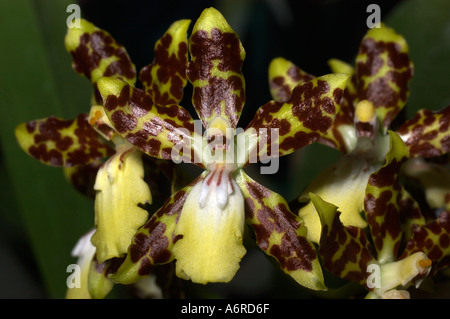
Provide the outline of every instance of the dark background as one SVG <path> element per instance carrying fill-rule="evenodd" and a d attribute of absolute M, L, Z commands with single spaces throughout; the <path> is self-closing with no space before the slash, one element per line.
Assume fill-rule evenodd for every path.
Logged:
<path fill-rule="evenodd" d="M 90 85 L 71 70 L 69 55 L 65 52 L 63 41 L 68 13 L 64 9 L 70 1 L 42 0 L 2 0 L 0 6 L 0 155 L 0 298 L 63 298 L 65 290 L 66 265 L 75 262 L 69 253 L 80 235 L 91 227 L 93 222 L 93 203 L 79 196 L 65 181 L 60 170 L 42 165 L 22 152 L 18 147 L 13 134 L 14 127 L 21 122 L 53 115 L 70 118 L 89 109 Z M 367 5 L 374 3 L 380 5 L 382 21 L 389 21 L 398 32 L 404 35 L 409 44 L 416 71 L 411 87 L 411 101 L 401 116 L 408 119 L 419 108 L 439 109 L 450 104 L 450 59 L 450 9 L 447 0 L 366 0 L 266 0 L 178 1 L 73 0 L 82 8 L 82 17 L 111 33 L 115 39 L 124 45 L 138 70 L 152 61 L 154 43 L 176 19 L 192 19 L 191 28 L 204 8 L 213 6 L 223 14 L 231 26 L 239 35 L 246 52 L 243 70 L 246 82 L 246 103 L 238 126 L 245 127 L 258 107 L 270 100 L 267 75 L 267 69 L 271 59 L 280 56 L 287 58 L 308 72 L 319 76 L 330 72 L 326 62 L 331 58 L 337 58 L 353 64 L 361 39 L 367 31 Z M 219 284 L 200 287 L 188 285 L 188 290 L 198 296 L 210 290 L 220 297 L 310 297 L 309 293 L 301 290 L 285 276 L 258 250 L 249 250 L 235 279 L 228 285 Z M 262 177 L 250 169 L 250 175 L 289 200 L 294 199 L 314 176 L 340 155 L 336 152 L 319 145 L 312 146 L 280 159 L 280 171 L 274 176 Z M 188 85 L 182 105 L 192 112 Z M 53 90 L 60 94 L 60 99 L 49 99 Z M 51 70 L 38 69 L 41 64 Z"/>

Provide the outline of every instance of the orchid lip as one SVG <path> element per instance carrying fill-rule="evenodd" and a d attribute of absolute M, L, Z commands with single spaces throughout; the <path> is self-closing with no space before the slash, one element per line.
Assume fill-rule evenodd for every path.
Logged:
<path fill-rule="evenodd" d="M 208 168 L 212 168 L 202 183 L 202 187 L 200 193 L 199 199 L 199 204 L 202 209 L 204 207 L 208 197 L 212 193 L 211 189 L 215 189 L 215 193 L 218 207 L 221 209 L 225 208 L 228 202 L 228 198 L 235 192 L 235 187 L 232 182 L 232 172 L 236 169 L 236 165 L 232 164 L 221 164 L 210 164 Z"/>

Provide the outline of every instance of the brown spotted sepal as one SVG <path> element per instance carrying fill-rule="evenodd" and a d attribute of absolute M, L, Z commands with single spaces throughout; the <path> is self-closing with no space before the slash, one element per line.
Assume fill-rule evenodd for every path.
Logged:
<path fill-rule="evenodd" d="M 357 95 L 359 101 L 367 100 L 373 103 L 376 109 L 378 119 L 386 131 L 392 121 L 402 109 L 406 103 L 409 93 L 408 85 L 413 75 L 413 65 L 409 58 L 409 49 L 405 39 L 391 28 L 381 24 L 381 28 L 373 28 L 368 31 L 362 40 L 356 60 Z"/>
<path fill-rule="evenodd" d="M 354 106 L 357 96 L 356 86 L 357 84 L 356 76 L 354 68 L 349 64 L 337 59 L 330 59 L 328 63 L 333 73 L 340 74 L 347 74 L 349 78 L 346 83 L 346 85 L 340 104 L 340 110 L 338 113 L 331 129 L 326 132 L 321 138 L 319 142 L 323 144 L 336 149 L 345 154 L 351 151 L 354 147 L 355 140 L 354 113 L 355 113 Z"/>
<path fill-rule="evenodd" d="M 382 263 L 389 262 L 395 260 L 399 251 L 402 235 L 400 203 L 403 196 L 403 188 L 399 181 L 400 167 L 407 160 L 409 155 L 408 150 L 401 139 L 396 133 L 389 131 L 390 143 L 390 148 L 386 156 L 386 160 L 384 166 L 370 175 L 366 190 L 364 201 L 364 206 L 367 222 L 369 226 L 374 245 L 377 252 L 377 260 Z"/>
<path fill-rule="evenodd" d="M 245 83 L 241 69 L 245 56 L 245 52 L 237 34 L 233 30 L 219 11 L 213 8 L 208 8 L 203 11 L 193 28 L 189 41 L 191 60 L 188 65 L 187 76 L 193 87 L 192 103 L 205 128 L 213 118 L 220 116 L 228 121 L 230 126 L 236 128 L 245 100 Z"/>
<path fill-rule="evenodd" d="M 100 93 L 103 98 L 105 110 L 112 125 L 118 133 L 130 143 L 148 155 L 160 159 L 173 160 L 172 151 L 182 146 L 184 151 L 183 155 L 192 163 L 198 163 L 199 161 L 193 158 L 194 154 L 189 146 L 193 144 L 194 132 L 194 122 L 187 110 L 175 104 L 160 106 L 155 103 L 152 96 L 140 89 L 136 88 L 117 78 L 109 77 L 103 77 L 98 82 L 98 88 Z"/>
<path fill-rule="evenodd" d="M 320 238 L 319 253 L 322 258 L 323 267 L 338 277 L 351 281 L 356 282 L 364 286 L 366 285 L 368 276 L 367 269 L 370 264 L 377 263 L 372 253 L 372 248 L 370 243 L 363 228 L 351 226 L 345 227 L 340 220 L 339 216 L 340 214 L 337 207 L 325 201 L 317 195 L 310 193 L 309 195 L 319 215 L 322 226 L 322 233 Z"/>
<path fill-rule="evenodd" d="M 342 61 L 335 59 L 331 59 L 329 63 L 334 74 L 346 74 L 349 76 L 341 99 L 339 103 L 340 107 L 333 124 L 331 128 L 321 135 L 319 142 L 339 150 L 346 154 L 352 147 L 353 140 L 350 138 L 354 130 L 353 125 L 354 108 L 353 103 L 356 98 L 356 77 L 353 67 Z M 280 57 L 272 60 L 269 66 L 269 85 L 272 98 L 278 102 L 285 102 L 289 100 L 295 87 L 303 84 L 313 79 L 315 76 L 308 73 L 303 70 L 290 61 Z"/>
<path fill-rule="evenodd" d="M 355 68 L 351 65 L 345 62 L 338 59 L 329 59 L 328 64 L 333 73 L 348 74 L 350 77 L 346 84 L 346 88 L 345 88 L 341 102 L 341 110 L 339 114 L 342 119 L 336 124 L 352 124 L 354 117 L 354 110 L 355 102 L 357 99 L 357 81 Z"/>
<path fill-rule="evenodd" d="M 269 65 L 268 78 L 269 76 L 269 86 L 271 95 L 274 100 L 278 102 L 284 102 L 288 101 L 295 87 L 311 80 L 315 77 L 303 70 L 297 66 L 292 62 L 281 57 L 279 57 L 272 60 Z"/>
<path fill-rule="evenodd" d="M 150 274 L 155 265 L 168 263 L 174 259 L 172 252 L 173 243 L 179 238 L 173 236 L 178 219 L 190 191 L 196 183 L 202 179 L 200 178 L 173 194 L 155 214 L 150 218 L 148 222 L 137 231 L 128 249 L 125 261 L 121 265 L 115 273 L 111 274 L 110 279 L 117 283 L 126 284 L 134 283 Z"/>
<path fill-rule="evenodd" d="M 88 164 L 93 161 L 99 159 L 112 155 L 114 150 L 106 141 L 101 138 L 93 128 L 89 124 L 87 114 L 80 114 L 75 120 L 66 120 L 52 116 L 47 118 L 19 124 L 16 128 L 15 133 L 18 142 L 21 148 L 28 154 L 43 163 L 51 166 L 68 167 Z"/>
<path fill-rule="evenodd" d="M 450 266 L 450 211 L 448 210 L 441 213 L 438 218 L 424 225 L 421 225 L 413 228 L 411 238 L 406 245 L 404 252 L 400 255 L 400 260 L 417 252 L 424 252 L 432 262 L 431 273 L 433 275 L 442 270 Z"/>
<path fill-rule="evenodd" d="M 156 42 L 154 50 L 154 60 L 150 65 L 146 66 L 140 71 L 139 78 L 144 87 L 145 91 L 153 97 L 156 104 L 161 105 L 177 104 L 183 99 L 183 90 L 187 82 L 186 72 L 188 57 L 187 30 L 191 20 L 180 20 L 173 23 L 162 37 Z"/>
<path fill-rule="evenodd" d="M 96 194 L 94 187 L 96 176 L 103 162 L 102 160 L 96 160 L 86 165 L 79 165 L 68 167 L 63 167 L 64 175 L 68 181 L 72 184 L 74 188 L 82 194 L 90 198 L 94 199 Z"/>
<path fill-rule="evenodd" d="M 276 156 L 281 156 L 289 154 L 301 148 L 317 141 L 330 129 L 336 116 L 340 109 L 340 103 L 348 76 L 344 74 L 331 74 L 315 78 L 295 88 L 289 100 L 283 103 L 281 102 L 272 101 L 260 107 L 252 120 L 246 128 L 244 134 L 255 135 L 258 137 L 258 153 L 257 158 L 262 161 L 268 157 L 273 157 L 272 152 Z M 256 151 L 256 147 L 249 152 Z M 278 147 L 278 150 L 273 150 L 274 147 Z M 275 133 L 277 138 L 271 136 Z M 250 152 L 250 158 L 254 157 Z"/>
<path fill-rule="evenodd" d="M 282 270 L 293 278 L 302 286 L 315 290 L 326 290 L 322 271 L 314 245 L 306 238 L 306 228 L 298 217 L 291 212 L 286 201 L 278 194 L 266 188 L 250 178 L 243 170 L 239 170 L 236 180 L 245 198 L 245 206 L 246 222 L 253 230 L 255 234 L 257 244 L 267 255 L 271 256 L 277 260 Z"/>
<path fill-rule="evenodd" d="M 113 37 L 107 32 L 97 27 L 84 19 L 80 19 L 80 28 L 69 28 L 65 38 L 65 44 L 66 50 L 72 55 L 72 66 L 76 72 L 90 80 L 94 87 L 94 92 L 96 103 L 101 105 L 102 101 L 96 88 L 97 82 L 101 77 L 114 76 L 120 78 L 130 84 L 136 83 L 136 72 L 135 67 L 123 46 L 115 41 Z"/>
<path fill-rule="evenodd" d="M 450 105 L 441 110 L 434 112 L 426 109 L 418 111 L 413 118 L 403 123 L 403 124 L 396 132 L 401 136 L 408 148 L 412 157 L 419 157 L 426 158 L 439 156 L 450 152 Z"/>

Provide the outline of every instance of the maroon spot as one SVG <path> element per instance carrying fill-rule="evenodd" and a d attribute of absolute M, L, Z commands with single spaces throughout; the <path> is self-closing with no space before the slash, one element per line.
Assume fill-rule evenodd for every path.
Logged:
<path fill-rule="evenodd" d="M 214 110 L 217 114 L 221 114 L 221 103 L 224 102 L 226 111 L 232 126 L 235 127 L 240 113 L 244 104 L 245 98 L 244 84 L 240 76 L 231 76 L 225 79 L 214 76 L 212 76 L 211 72 L 213 65 L 212 61 L 219 60 L 217 66 L 219 70 L 224 72 L 231 71 L 240 75 L 243 61 L 241 58 L 241 45 L 238 37 L 233 33 L 222 32 L 221 30 L 215 28 L 211 30 L 211 36 L 205 31 L 201 30 L 191 35 L 190 42 L 190 51 L 192 59 L 187 68 L 187 77 L 193 83 L 197 80 L 208 81 L 207 85 L 200 87 L 195 87 L 192 98 L 193 105 L 202 120 L 209 118 Z M 239 91 L 239 96 L 234 93 Z"/>
<path fill-rule="evenodd" d="M 119 110 L 111 114 L 111 121 L 115 129 L 120 133 L 125 133 L 131 131 L 135 129 L 137 125 L 137 121 L 136 117 L 131 114 L 127 114 L 122 111 L 123 110 Z"/>

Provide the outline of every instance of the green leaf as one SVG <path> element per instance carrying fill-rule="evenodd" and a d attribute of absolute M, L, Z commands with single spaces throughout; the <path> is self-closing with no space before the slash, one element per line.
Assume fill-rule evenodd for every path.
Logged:
<path fill-rule="evenodd" d="M 90 83 L 80 84 L 85 81 L 71 69 L 70 55 L 64 50 L 64 35 L 66 31 L 67 7 L 72 1 L 16 1 L 8 0 L 0 2 L 0 40 L 2 48 L 0 87 L 0 137 L 3 162 L 12 182 L 9 186 L 35 258 L 48 296 L 54 298 L 64 298 L 66 288 L 67 266 L 77 261 L 69 255 L 79 237 L 93 226 L 93 203 L 76 192 L 65 179 L 62 169 L 44 166 L 23 152 L 15 139 L 14 130 L 18 123 L 53 115 L 70 118 L 89 110 Z M 19 282 L 22 278 L 14 279 Z"/>

